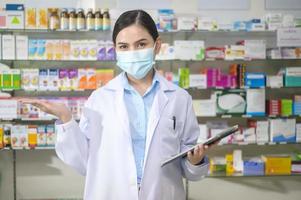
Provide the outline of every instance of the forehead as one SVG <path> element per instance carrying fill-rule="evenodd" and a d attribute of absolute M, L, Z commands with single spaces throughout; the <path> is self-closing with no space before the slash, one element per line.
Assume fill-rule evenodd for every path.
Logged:
<path fill-rule="evenodd" d="M 129 43 L 133 43 L 143 38 L 143 39 L 152 40 L 152 38 L 151 36 L 145 28 L 140 25 L 134 24 L 132 25 L 127 27 L 121 30 L 117 35 L 116 39 L 116 43 L 120 42 Z"/>

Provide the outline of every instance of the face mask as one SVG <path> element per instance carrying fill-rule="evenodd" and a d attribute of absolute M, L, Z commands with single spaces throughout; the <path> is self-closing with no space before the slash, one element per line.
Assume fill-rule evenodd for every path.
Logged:
<path fill-rule="evenodd" d="M 149 48 L 145 49 L 132 51 L 118 51 L 116 52 L 117 64 L 119 67 L 130 75 L 137 79 L 141 79 L 144 78 L 151 69 L 155 62 L 154 61 L 154 48 Z"/>

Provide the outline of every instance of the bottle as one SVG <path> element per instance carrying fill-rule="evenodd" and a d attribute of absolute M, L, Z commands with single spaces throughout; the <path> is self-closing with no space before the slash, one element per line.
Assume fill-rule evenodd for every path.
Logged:
<path fill-rule="evenodd" d="M 104 9 L 103 16 L 103 30 L 110 30 L 111 28 L 111 22 L 110 18 L 109 11 L 108 9 Z"/>
<path fill-rule="evenodd" d="M 77 17 L 77 30 L 84 30 L 85 28 L 85 17 L 84 10 L 80 8 L 79 10 L 78 8 Z"/>
<path fill-rule="evenodd" d="M 69 15 L 69 30 L 73 30 L 73 31 L 77 29 L 77 15 L 75 9 L 71 9 Z"/>
<path fill-rule="evenodd" d="M 4 147 L 9 148 L 7 147 L 11 147 L 11 126 L 9 125 L 4 125 L 3 132 L 4 130 L 4 135 L 3 139 Z"/>
<path fill-rule="evenodd" d="M 62 11 L 60 17 L 60 24 L 61 30 L 68 30 L 69 28 L 69 15 L 67 11 L 67 9 L 62 9 Z"/>
<path fill-rule="evenodd" d="M 87 13 L 86 18 L 87 29 L 90 30 L 95 30 L 95 15 L 93 14 L 93 10 L 90 8 Z"/>
<path fill-rule="evenodd" d="M 95 13 L 95 30 L 103 30 L 103 16 L 100 9 L 97 9 Z"/>
<path fill-rule="evenodd" d="M 51 11 L 50 10 L 51 14 L 50 17 L 49 26 L 50 30 L 56 30 L 60 28 L 59 26 L 59 22 L 58 9 L 54 8 L 55 9 L 50 9 Z"/>

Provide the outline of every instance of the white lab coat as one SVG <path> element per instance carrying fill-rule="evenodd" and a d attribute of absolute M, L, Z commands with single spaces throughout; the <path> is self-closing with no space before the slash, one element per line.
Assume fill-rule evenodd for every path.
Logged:
<path fill-rule="evenodd" d="M 84 109 L 79 125 L 73 120 L 65 124 L 57 124 L 57 133 L 56 152 L 59 158 L 69 165 L 76 169 L 79 173 L 86 176 L 84 200 L 181 200 L 185 199 L 185 193 L 182 178 L 184 177 L 190 180 L 199 180 L 207 174 L 208 170 L 208 161 L 201 165 L 197 166 L 191 165 L 186 158 L 176 160 L 168 165 L 161 167 L 162 161 L 186 149 L 196 143 L 199 133 L 198 123 L 193 110 L 191 97 L 186 91 L 171 83 L 159 75 L 159 88 L 155 97 L 150 113 L 147 133 L 145 153 L 144 171 L 140 191 L 138 191 L 137 182 L 136 168 L 132 146 L 127 110 L 123 100 L 124 94 L 124 90 L 121 79 L 121 75 L 119 75 L 102 88 L 95 90 L 89 98 Z M 173 116 L 176 116 L 176 126 L 175 131 L 173 128 Z"/>

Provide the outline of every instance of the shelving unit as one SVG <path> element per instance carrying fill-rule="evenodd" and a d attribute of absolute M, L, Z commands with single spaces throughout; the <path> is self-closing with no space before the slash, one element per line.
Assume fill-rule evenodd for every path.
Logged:
<path fill-rule="evenodd" d="M 157 68 L 176 73 L 179 67 L 189 67 L 192 73 L 198 73 L 204 67 L 218 67 L 225 71 L 230 63 L 244 63 L 248 65 L 247 72 L 256 72 L 263 71 L 274 75 L 281 67 L 296 66 L 301 66 L 301 59 L 265 59 L 243 60 L 179 60 L 159 60 L 155 62 Z M 254 32 L 236 31 L 176 31 L 174 32 L 160 32 L 163 41 L 171 43 L 175 40 L 204 40 L 206 45 L 213 46 L 223 46 L 227 44 L 235 44 L 236 41 L 244 39 L 266 39 L 268 48 L 276 46 L 276 31 L 258 31 Z M 1 62 L 18 69 L 27 68 L 47 68 L 51 67 L 60 68 L 75 68 L 87 65 L 99 68 L 115 68 L 117 73 L 121 71 L 115 65 L 115 61 L 69 60 L 0 60 Z M 27 35 L 33 39 L 100 39 L 111 40 L 111 31 L 62 31 L 40 30 L 14 30 L 0 29 L 0 34 Z M 227 152 L 237 149 L 243 149 L 247 156 L 252 156 L 258 154 L 271 153 L 287 153 L 297 150 L 301 151 L 300 143 L 278 143 L 270 143 L 258 144 L 241 143 L 235 144 L 218 145 L 215 151 L 209 152 L 209 156 L 223 155 Z M 17 97 L 33 97 L 50 96 L 54 97 L 67 96 L 89 96 L 93 90 L 83 91 L 32 91 L 16 90 L 14 91 L 6 91 Z M 301 116 L 262 116 L 262 117 L 246 115 L 218 115 L 211 117 L 198 117 L 198 122 L 204 122 L 212 120 L 226 120 L 231 124 L 238 123 L 244 125 L 248 119 L 284 118 L 295 118 L 300 121 Z M 301 87 L 270 88 L 266 87 L 266 96 L 275 97 L 287 97 L 297 93 L 301 93 Z M 13 151 L 13 163 L 14 195 L 16 200 L 17 183 L 16 182 L 17 156 L 16 152 L 23 151 L 45 151 L 43 150 L 53 151 L 53 147 L 46 148 L 40 147 L 34 150 L 30 149 L 3 149 L 3 151 Z M 216 90 L 228 90 L 221 88 L 208 88 L 204 89 L 194 88 L 187 89 L 194 99 L 200 99 L 208 97 L 208 94 Z M 54 123 L 54 120 L 13 119 L 13 123 L 36 123 L 40 124 L 47 123 Z M 241 174 L 230 176 L 222 175 L 210 175 L 207 177 L 214 178 L 235 177 L 239 178 L 246 177 L 256 177 L 260 178 L 266 176 L 245 176 Z M 300 176 L 300 174 L 294 174 L 290 175 L 282 175 L 287 177 L 296 176 Z M 186 188 L 188 188 L 188 182 L 186 182 Z M 256 152 L 253 151 L 256 147 Z"/>

